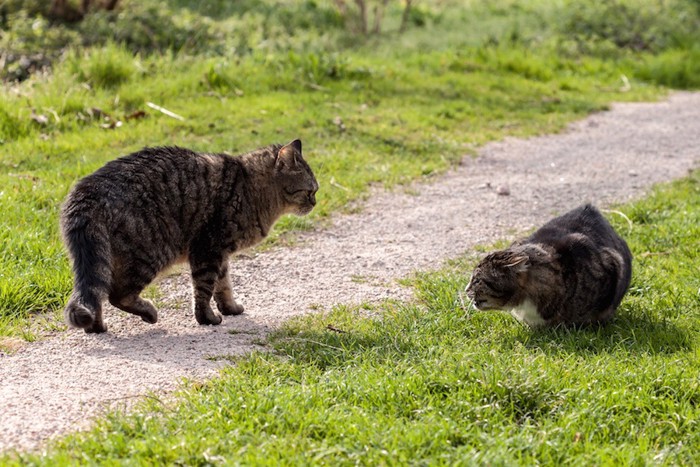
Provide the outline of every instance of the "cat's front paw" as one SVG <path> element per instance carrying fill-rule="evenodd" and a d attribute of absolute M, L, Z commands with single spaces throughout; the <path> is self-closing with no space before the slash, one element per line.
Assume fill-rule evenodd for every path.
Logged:
<path fill-rule="evenodd" d="M 144 322 L 151 324 L 155 324 L 158 320 L 158 313 L 154 306 L 149 309 L 147 309 L 141 310 L 144 312 L 140 314 L 139 315 Z"/>
<path fill-rule="evenodd" d="M 195 317 L 197 321 L 200 325 L 218 325 L 223 321 L 223 316 L 219 313 L 215 312 L 208 306 L 204 307 L 197 307 L 195 310 Z"/>

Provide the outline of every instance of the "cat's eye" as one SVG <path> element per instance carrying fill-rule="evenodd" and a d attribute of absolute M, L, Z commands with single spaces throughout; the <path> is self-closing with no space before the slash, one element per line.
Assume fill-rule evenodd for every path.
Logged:
<path fill-rule="evenodd" d="M 317 204 L 316 203 L 315 194 L 315 190 L 300 189 L 298 190 L 290 190 L 286 188 L 283 190 L 290 196 L 299 198 L 303 198 L 313 205 Z"/>

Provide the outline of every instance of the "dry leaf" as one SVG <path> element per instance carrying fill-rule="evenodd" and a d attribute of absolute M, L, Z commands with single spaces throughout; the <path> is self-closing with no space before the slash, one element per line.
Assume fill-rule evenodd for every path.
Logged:
<path fill-rule="evenodd" d="M 45 125 L 48 124 L 48 117 L 42 114 L 35 114 L 33 111 L 30 117 L 33 121 L 41 125 Z"/>
<path fill-rule="evenodd" d="M 140 119 L 146 117 L 146 112 L 142 110 L 139 110 L 125 116 L 125 120 Z"/>

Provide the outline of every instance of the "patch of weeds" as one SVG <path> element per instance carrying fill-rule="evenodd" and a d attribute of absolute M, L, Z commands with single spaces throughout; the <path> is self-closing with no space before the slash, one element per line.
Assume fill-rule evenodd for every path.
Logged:
<path fill-rule="evenodd" d="M 255 338 L 251 339 L 251 344 L 257 346 L 264 347 L 268 346 L 269 342 L 267 338 L 257 337 L 259 338 Z"/>
<path fill-rule="evenodd" d="M 646 81 L 651 82 L 670 87 L 684 89 L 700 89 L 700 44 L 699 44 L 690 49 L 685 49 L 669 50 L 654 56 L 650 56 L 634 61 L 632 65 L 634 72 L 637 77 Z"/>
<path fill-rule="evenodd" d="M 370 279 L 368 276 L 358 275 L 355 274 L 351 276 L 351 281 L 355 283 L 362 284 L 367 283 Z"/>
<path fill-rule="evenodd" d="M 98 88 L 114 88 L 127 82 L 135 76 L 138 69 L 134 55 L 125 48 L 114 44 L 109 44 L 103 48 L 94 50 L 81 57 L 78 53 L 68 58 L 68 67 L 78 80 Z"/>
<path fill-rule="evenodd" d="M 619 55 L 621 50 L 626 49 L 638 51 L 643 50 L 659 51 L 671 48 L 680 41 L 688 41 L 694 35 L 698 25 L 698 17 L 692 2 L 683 0 L 675 0 L 663 3 L 651 3 L 638 0 L 616 0 L 605 2 L 585 2 L 573 1 L 568 3 L 562 11 L 558 25 L 563 38 L 575 41 L 581 51 L 606 55 Z"/>

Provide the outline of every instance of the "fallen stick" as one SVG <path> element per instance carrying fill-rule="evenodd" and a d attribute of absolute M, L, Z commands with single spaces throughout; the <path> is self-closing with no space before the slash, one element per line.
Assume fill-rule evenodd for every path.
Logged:
<path fill-rule="evenodd" d="M 166 109 L 158 105 L 151 102 L 146 102 L 146 105 L 166 115 L 181 121 L 185 121 L 185 118 Z"/>

